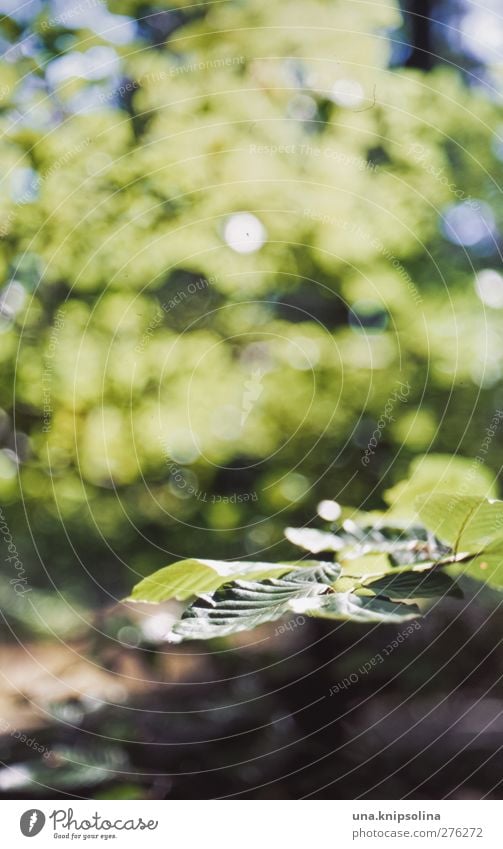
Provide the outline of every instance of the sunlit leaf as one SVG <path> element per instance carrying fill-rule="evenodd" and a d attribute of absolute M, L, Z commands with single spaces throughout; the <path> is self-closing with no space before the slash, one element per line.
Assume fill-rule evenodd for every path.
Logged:
<path fill-rule="evenodd" d="M 408 476 L 384 493 L 384 499 L 392 507 L 387 516 L 400 517 L 407 519 L 413 518 L 416 512 L 416 497 L 438 492 L 439 491 L 455 493 L 463 490 L 469 477 L 471 494 L 477 496 L 492 496 L 496 494 L 494 480 L 489 470 L 479 465 L 475 467 L 471 459 L 447 454 L 429 454 L 416 457 L 411 463 Z"/>
<path fill-rule="evenodd" d="M 391 565 L 387 554 L 369 554 L 364 556 L 359 556 L 355 558 L 345 557 L 341 558 L 341 563 L 343 576 L 349 576 L 356 577 L 362 580 L 373 575 L 382 575 L 391 570 Z"/>
<path fill-rule="evenodd" d="M 446 493 L 436 493 L 416 499 L 420 517 L 425 524 L 437 537 L 451 546 L 456 554 L 465 552 L 473 553 L 482 551 L 488 546 L 500 540 L 503 548 L 503 501 L 489 500 L 475 496 L 463 496 Z"/>
<path fill-rule="evenodd" d="M 459 559 L 452 569 L 484 581 L 496 589 L 503 589 L 503 502 L 472 496 L 462 496 L 444 493 L 418 499 L 418 511 L 426 526 L 441 539 L 449 543 Z"/>
<path fill-rule="evenodd" d="M 292 564 L 280 563 L 208 560 L 204 559 L 186 559 L 161 569 L 139 582 L 133 589 L 127 601 L 159 603 L 170 599 L 185 600 L 192 596 L 214 591 L 227 582 L 239 579 L 262 580 L 269 577 L 279 577 L 294 568 Z"/>
<path fill-rule="evenodd" d="M 495 589 L 503 590 L 503 542 L 499 542 L 490 546 L 486 549 L 465 562 L 462 562 L 452 567 L 452 571 L 461 572 L 469 576 L 485 582 Z"/>

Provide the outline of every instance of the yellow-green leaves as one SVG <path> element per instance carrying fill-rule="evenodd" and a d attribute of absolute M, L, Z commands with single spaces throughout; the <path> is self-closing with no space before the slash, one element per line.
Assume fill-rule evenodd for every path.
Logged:
<path fill-rule="evenodd" d="M 417 617 L 419 613 L 417 606 L 400 603 L 368 594 L 360 596 L 350 592 L 334 592 L 332 588 L 336 583 L 341 570 L 338 564 L 320 563 L 316 566 L 298 569 L 279 579 L 274 578 L 261 581 L 246 581 L 238 580 L 210 595 L 204 595 L 186 610 L 180 621 L 176 623 L 168 637 L 173 642 L 191 639 L 206 639 L 231 635 L 277 619 L 285 615 L 292 614 L 360 622 L 398 622 Z"/>
<path fill-rule="evenodd" d="M 407 477 L 384 492 L 384 499 L 390 506 L 390 512 L 386 515 L 411 520 L 416 512 L 417 498 L 433 492 L 465 492 L 469 480 L 469 492 L 478 497 L 490 497 L 496 494 L 493 477 L 490 471 L 468 458 L 443 454 L 429 454 L 416 457 L 410 466 Z M 449 494 L 448 499 L 454 497 Z"/>
<path fill-rule="evenodd" d="M 503 502 L 476 497 L 445 493 L 419 497 L 415 506 L 424 525 L 400 526 L 368 523 L 368 517 L 362 515 L 362 524 L 345 519 L 336 533 L 309 528 L 287 528 L 285 534 L 290 542 L 312 553 L 336 551 L 339 562 L 308 560 L 293 563 L 235 562 L 191 559 L 166 567 L 140 582 L 133 590 L 130 600 L 158 602 L 173 598 L 181 600 L 196 596 L 168 637 L 172 641 L 225 637 L 291 615 L 362 622 L 397 622 L 419 616 L 421 611 L 411 600 L 464 596 L 461 588 L 445 567 L 458 567 L 499 587 L 503 586 Z"/>
<path fill-rule="evenodd" d="M 249 562 L 239 561 L 233 562 L 205 559 L 186 559 L 161 569 L 139 582 L 134 588 L 128 601 L 159 603 L 172 599 L 185 600 L 193 596 L 215 591 L 224 584 L 237 579 L 262 580 L 266 578 L 279 577 L 294 568 L 293 564 L 283 563 Z"/>

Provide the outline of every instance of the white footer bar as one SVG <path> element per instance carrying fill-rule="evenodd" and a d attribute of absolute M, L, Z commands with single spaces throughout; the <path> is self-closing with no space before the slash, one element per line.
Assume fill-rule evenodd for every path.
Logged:
<path fill-rule="evenodd" d="M 192 849 L 197 846 L 207 849 L 275 849 L 280 846 L 289 849 L 309 849 L 317 844 L 320 849 L 353 847 L 362 849 L 431 847 L 486 847 L 502 849 L 501 802 L 497 801 L 333 801 L 230 800 L 226 801 L 31 801 L 0 801 L 2 846 L 9 847 L 28 846 L 38 849 L 72 844 L 119 847 Z"/>

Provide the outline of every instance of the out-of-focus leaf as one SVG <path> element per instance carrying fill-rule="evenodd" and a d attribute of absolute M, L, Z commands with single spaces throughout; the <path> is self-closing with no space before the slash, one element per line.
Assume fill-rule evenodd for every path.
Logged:
<path fill-rule="evenodd" d="M 362 524 L 357 523 L 354 519 L 346 519 L 338 535 L 345 545 L 337 557 L 340 562 L 362 558 L 368 555 L 389 555 L 391 566 L 405 566 L 439 559 L 442 555 L 448 553 L 448 549 L 440 543 L 423 527 L 416 524 L 396 522 L 391 523 L 378 522 L 369 525 L 364 514 L 362 514 Z"/>
<path fill-rule="evenodd" d="M 7 579 L 0 579 L 0 606 L 4 612 L 5 620 L 17 622 L 34 633 L 44 637 L 53 636 L 55 632 L 62 638 L 69 639 L 78 637 L 87 632 L 85 609 L 76 601 L 68 602 L 62 594 L 53 592 L 44 591 L 37 588 L 27 587 L 25 591 L 26 595 L 17 594 Z"/>
<path fill-rule="evenodd" d="M 440 454 L 431 454 L 418 456 L 411 464 L 408 477 L 384 493 L 384 498 L 391 508 L 386 518 L 397 517 L 412 519 L 416 513 L 416 497 L 441 491 L 459 492 L 464 490 L 468 474 L 470 482 L 470 494 L 487 498 L 496 495 L 494 480 L 490 471 L 479 466 L 474 468 L 472 459 L 456 456 Z"/>
<path fill-rule="evenodd" d="M 25 789 L 33 786 L 35 795 L 47 795 L 53 789 L 69 787 L 84 787 L 109 781 L 128 767 L 128 760 L 126 755 L 120 748 L 103 746 L 99 750 L 59 748 L 52 750 L 49 758 L 15 764 L 0 770 L 0 789 Z"/>
<path fill-rule="evenodd" d="M 334 551 L 335 552 L 339 551 L 344 547 L 344 543 L 339 537 L 332 533 L 309 528 L 303 528 L 287 527 L 284 532 L 287 539 L 293 544 L 303 549 L 315 554 L 322 552 Z"/>

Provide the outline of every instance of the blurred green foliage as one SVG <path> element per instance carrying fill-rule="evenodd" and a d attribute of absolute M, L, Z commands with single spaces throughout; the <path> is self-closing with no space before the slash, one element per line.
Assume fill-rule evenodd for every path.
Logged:
<path fill-rule="evenodd" d="M 155 8 L 130 0 L 108 4 L 114 16 L 98 31 L 68 8 L 43 3 L 28 24 L 14 15 L 0 22 L 5 51 L 0 67 L 0 271 L 2 278 L 0 417 L 0 497 L 33 584 L 94 602 L 104 590 L 125 595 L 137 578 L 183 556 L 277 558 L 288 548 L 281 540 L 283 525 L 311 520 L 318 500 L 329 498 L 370 510 L 383 507 L 382 492 L 403 478 L 413 458 L 431 452 L 476 457 L 503 397 L 498 381 L 503 357 L 498 245 L 503 213 L 499 189 L 501 144 L 498 106 L 485 94 L 466 85 L 446 67 L 429 74 L 389 68 L 389 32 L 401 22 L 394 2 L 365 5 L 321 0 L 158 4 Z M 503 461 L 497 437 L 483 455 L 489 484 Z M 410 386 L 405 402 L 396 402 L 385 428 L 378 424 L 397 385 Z M 377 427 L 379 440 L 368 466 L 360 460 Z"/>

